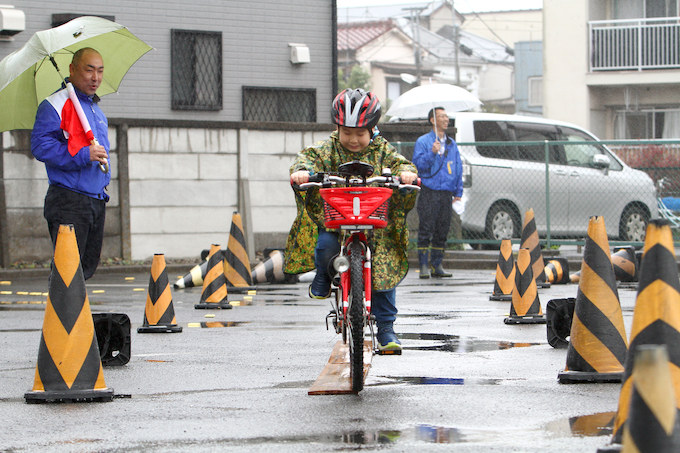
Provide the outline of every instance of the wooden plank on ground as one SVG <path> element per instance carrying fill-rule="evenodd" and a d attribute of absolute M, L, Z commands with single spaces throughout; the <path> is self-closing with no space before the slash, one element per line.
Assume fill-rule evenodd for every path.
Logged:
<path fill-rule="evenodd" d="M 331 354 L 328 362 L 317 379 L 308 391 L 308 395 L 350 394 L 354 393 L 351 388 L 349 352 L 349 347 L 340 340 L 335 345 Z M 371 341 L 364 341 L 364 381 L 370 368 L 373 354 L 372 355 Z"/>

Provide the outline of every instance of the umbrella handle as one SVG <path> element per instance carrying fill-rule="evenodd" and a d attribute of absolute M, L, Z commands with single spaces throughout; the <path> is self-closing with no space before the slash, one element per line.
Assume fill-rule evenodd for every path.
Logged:
<path fill-rule="evenodd" d="M 104 163 L 99 163 L 99 167 L 102 172 L 104 173 L 108 173 L 109 171 L 109 167 L 108 160 Z M 91 144 L 96 145 L 100 145 L 95 137 L 91 142 Z"/>

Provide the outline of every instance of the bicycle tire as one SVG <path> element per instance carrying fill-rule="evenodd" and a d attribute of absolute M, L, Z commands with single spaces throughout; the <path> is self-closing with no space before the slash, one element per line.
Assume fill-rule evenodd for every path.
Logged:
<path fill-rule="evenodd" d="M 363 369 L 364 337 L 364 311 L 363 294 L 364 290 L 363 271 L 362 246 L 356 238 L 353 243 L 349 245 L 350 263 L 351 297 L 349 304 L 349 329 L 350 373 L 352 384 L 352 391 L 357 393 L 363 389 L 364 377 Z"/>

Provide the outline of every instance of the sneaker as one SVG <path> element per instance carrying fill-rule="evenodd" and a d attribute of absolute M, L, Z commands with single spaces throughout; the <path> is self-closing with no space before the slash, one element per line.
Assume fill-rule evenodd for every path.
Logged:
<path fill-rule="evenodd" d="M 330 279 L 327 274 L 317 271 L 317 272 L 311 284 L 310 284 L 308 293 L 310 298 L 317 299 L 325 299 L 330 297 L 331 293 L 331 283 Z"/>
<path fill-rule="evenodd" d="M 314 284 L 310 284 L 308 291 L 308 294 L 310 298 L 317 299 L 321 300 L 329 298 L 331 295 L 331 291 L 330 286 L 326 295 L 316 295 L 312 288 Z"/>
<path fill-rule="evenodd" d="M 377 341 L 378 339 L 378 348 L 380 352 L 385 353 L 393 353 L 400 354 L 402 349 L 401 344 L 394 331 L 391 323 L 388 325 L 382 326 L 378 326 Z"/>

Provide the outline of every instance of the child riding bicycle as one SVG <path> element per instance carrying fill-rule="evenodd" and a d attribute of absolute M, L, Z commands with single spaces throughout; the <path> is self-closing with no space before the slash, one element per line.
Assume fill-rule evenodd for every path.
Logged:
<path fill-rule="evenodd" d="M 332 104 L 332 120 L 338 127 L 328 138 L 300 151 L 290 169 L 291 181 L 297 185 L 307 182 L 311 174 L 337 171 L 340 164 L 357 160 L 373 165 L 377 174 L 387 167 L 406 184 L 412 184 L 417 178 L 415 166 L 399 153 L 382 136 L 372 133 L 381 116 L 380 102 L 374 94 L 360 89 L 346 89 L 336 96 Z M 390 199 L 387 228 L 374 231 L 370 241 L 373 252 L 373 290 L 372 311 L 376 321 L 378 346 L 380 350 L 401 350 L 401 344 L 394 331 L 393 324 L 396 318 L 396 287 L 408 271 L 407 247 L 408 243 L 408 230 L 406 224 L 406 214 L 415 205 L 416 193 L 396 191 Z M 296 192 L 297 215 L 287 239 L 285 273 L 295 274 L 316 269 L 316 275 L 309 289 L 310 298 L 325 299 L 331 296 L 331 276 L 328 271 L 330 260 L 340 252 L 339 236 L 337 230 L 326 230 L 323 221 L 323 204 L 317 188 L 304 192 Z"/>

